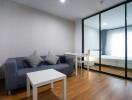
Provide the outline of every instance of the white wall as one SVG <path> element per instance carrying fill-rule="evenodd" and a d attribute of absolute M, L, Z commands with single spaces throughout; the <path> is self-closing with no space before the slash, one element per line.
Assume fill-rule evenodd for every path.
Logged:
<path fill-rule="evenodd" d="M 81 19 L 77 20 L 76 19 L 75 26 L 75 52 L 80 53 L 82 52 L 82 25 L 81 27 L 82 23 L 81 25 Z"/>
<path fill-rule="evenodd" d="M 21 5 L 11 1 L 4 0 L 0 0 L 0 64 L 3 64 L 6 59 L 10 57 L 28 56 L 30 54 L 34 51 L 32 50 L 37 50 L 40 55 L 46 55 L 49 50 L 55 53 L 56 54 L 62 54 L 65 52 L 74 52 L 74 31 L 75 33 L 74 26 L 74 22 L 69 21 L 62 18 L 57 17 L 43 12 L 32 8 Z"/>

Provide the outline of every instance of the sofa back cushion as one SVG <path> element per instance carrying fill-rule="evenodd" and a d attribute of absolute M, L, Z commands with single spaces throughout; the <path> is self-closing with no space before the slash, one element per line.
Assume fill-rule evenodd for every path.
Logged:
<path fill-rule="evenodd" d="M 31 67 L 30 63 L 24 58 L 26 57 L 18 57 L 13 59 L 17 60 L 16 61 L 18 68 L 18 69 L 27 68 Z"/>
<path fill-rule="evenodd" d="M 66 63 L 66 57 L 64 55 L 60 55 L 62 56 L 59 56 L 59 59 L 60 63 Z"/>
<path fill-rule="evenodd" d="M 16 62 L 18 69 L 29 68 L 31 68 L 32 67 L 29 62 L 24 58 L 26 57 L 18 57 L 14 58 L 11 58 L 17 61 Z M 66 63 L 66 59 L 64 55 L 56 55 L 59 57 L 59 61 L 58 59 L 57 64 L 62 63 Z M 44 62 L 38 66 L 45 65 L 50 65 L 48 63 Z M 41 56 L 45 61 L 46 56 Z"/>
<path fill-rule="evenodd" d="M 57 55 L 59 58 L 57 62 L 57 64 L 62 63 L 66 63 L 66 59 L 65 55 Z M 44 60 L 45 61 L 46 56 L 41 56 Z M 47 65 L 51 65 L 49 63 L 45 62 L 43 62 Z"/>

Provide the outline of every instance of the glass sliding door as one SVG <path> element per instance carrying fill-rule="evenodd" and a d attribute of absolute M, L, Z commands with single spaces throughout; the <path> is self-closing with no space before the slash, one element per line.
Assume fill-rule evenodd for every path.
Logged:
<path fill-rule="evenodd" d="M 96 15 L 96 16 L 88 18 L 89 19 L 84 20 L 84 53 L 88 53 L 88 52 L 90 53 L 90 57 L 89 58 L 90 62 L 89 66 L 90 64 L 90 69 L 99 70 L 99 65 L 98 67 L 99 63 L 99 15 Z"/>
<path fill-rule="evenodd" d="M 127 63 L 127 76 L 131 78 L 132 78 L 132 2 L 131 2 L 127 4 L 127 58 L 128 56 L 127 60 L 128 58 Z"/>
<path fill-rule="evenodd" d="M 104 72 L 110 74 L 119 76 L 127 78 L 132 79 L 132 1 L 126 1 L 126 2 L 110 8 L 110 9 L 102 11 L 90 17 L 88 17 L 83 19 L 84 23 L 83 24 L 83 40 L 83 49 L 85 53 L 89 52 L 90 50 L 90 69 L 96 70 L 100 72 Z M 128 18 L 127 19 L 127 20 L 124 19 Z"/>
<path fill-rule="evenodd" d="M 125 75 L 125 5 L 122 5 L 107 11 L 103 13 L 101 13 L 101 71 L 116 75 L 123 76 Z"/>

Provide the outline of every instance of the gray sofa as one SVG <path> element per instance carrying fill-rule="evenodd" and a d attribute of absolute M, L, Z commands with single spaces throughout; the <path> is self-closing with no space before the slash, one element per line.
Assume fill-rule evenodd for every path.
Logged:
<path fill-rule="evenodd" d="M 57 64 L 53 65 L 51 65 L 45 62 L 41 63 L 41 64 L 34 68 L 32 67 L 26 62 L 25 57 L 10 58 L 6 61 L 4 70 L 5 74 L 5 87 L 6 91 L 10 91 L 16 89 L 21 88 L 26 86 L 26 73 L 36 71 L 48 69 L 51 69 L 52 68 L 61 72 L 67 75 L 69 75 L 73 72 L 74 68 L 73 66 L 74 66 L 73 58 L 69 56 L 62 55 L 57 57 L 59 57 L 58 63 L 57 61 Z M 45 59 L 45 56 L 42 56 L 43 59 Z"/>

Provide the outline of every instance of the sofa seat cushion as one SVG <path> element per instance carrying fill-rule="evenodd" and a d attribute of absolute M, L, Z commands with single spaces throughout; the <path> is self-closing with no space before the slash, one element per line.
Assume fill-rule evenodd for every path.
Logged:
<path fill-rule="evenodd" d="M 49 69 L 49 66 L 44 65 L 39 67 L 33 68 L 27 68 L 18 70 L 17 76 L 18 75 L 19 76 L 26 75 L 26 73 L 31 72 L 38 71 L 42 70 Z"/>
<path fill-rule="evenodd" d="M 17 83 L 20 85 L 24 85 L 26 81 L 26 73 L 31 72 L 40 71 L 41 70 L 50 69 L 50 67 L 45 65 L 42 66 L 34 68 L 27 68 L 18 70 L 17 75 Z"/>
<path fill-rule="evenodd" d="M 73 71 L 74 70 L 73 67 L 72 68 L 69 64 L 63 63 L 62 64 L 48 65 L 42 65 L 35 68 L 26 68 L 18 70 L 17 75 L 17 86 L 20 87 L 25 87 L 26 83 L 26 73 L 31 72 L 33 72 L 43 70 L 50 69 L 54 69 L 63 73 L 67 75 L 71 74 Z"/>
<path fill-rule="evenodd" d="M 72 68 L 69 64 L 63 63 L 62 64 L 48 65 L 50 69 L 51 68 L 54 69 L 63 73 L 67 75 L 73 72 L 73 66 Z"/>
<path fill-rule="evenodd" d="M 57 70 L 62 69 L 68 68 L 70 66 L 67 64 L 62 64 L 64 63 L 60 64 L 48 65 L 49 67 Z"/>

